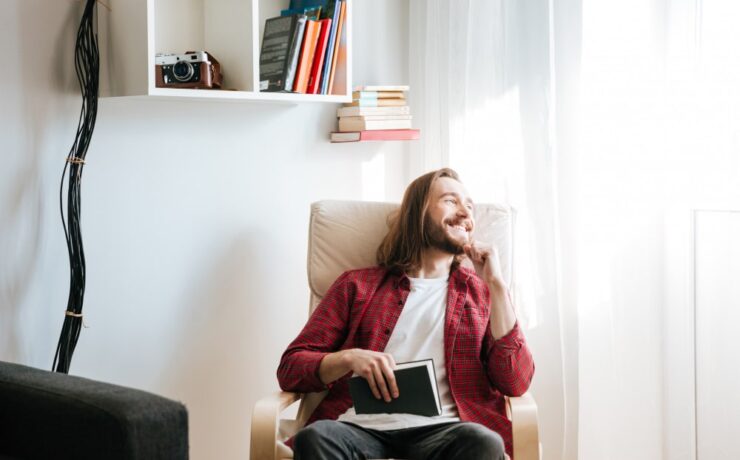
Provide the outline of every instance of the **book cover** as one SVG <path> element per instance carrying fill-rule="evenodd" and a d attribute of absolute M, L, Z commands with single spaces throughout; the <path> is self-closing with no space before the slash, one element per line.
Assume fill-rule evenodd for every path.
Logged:
<path fill-rule="evenodd" d="M 345 20 L 347 5 L 346 1 L 342 0 L 339 19 L 332 57 L 332 62 L 329 74 L 329 81 L 327 89 L 327 94 L 333 94 L 333 90 L 336 71 L 337 66 L 339 61 L 346 59 L 344 52 L 346 49 L 346 34 L 342 32 Z"/>
<path fill-rule="evenodd" d="M 390 107 L 376 107 L 357 106 L 353 107 L 339 107 L 337 110 L 337 117 L 364 116 L 368 116 L 373 115 L 378 116 L 389 115 L 387 116 L 398 115 L 406 115 L 410 114 L 410 106 Z"/>
<path fill-rule="evenodd" d="M 338 124 L 338 130 L 341 132 L 355 131 L 378 130 L 408 129 L 412 129 L 412 122 L 410 119 L 406 120 L 390 119 L 392 120 L 354 120 L 346 118 L 340 118 Z"/>
<path fill-rule="evenodd" d="M 289 9 L 300 9 L 318 6 L 325 6 L 328 0 L 290 0 L 289 5 Z"/>
<path fill-rule="evenodd" d="M 350 132 L 332 132 L 330 138 L 333 143 L 366 141 L 403 140 L 417 140 L 420 136 L 420 129 L 400 129 L 398 130 L 374 130 Z"/>
<path fill-rule="evenodd" d="M 362 85 L 354 87 L 354 91 L 409 91 L 410 87 L 407 85 Z"/>
<path fill-rule="evenodd" d="M 333 56 L 334 44 L 337 37 L 337 31 L 341 7 L 339 0 L 327 0 L 326 5 L 324 10 L 326 15 L 324 18 L 332 19 L 332 23 L 327 46 L 327 55 L 324 61 L 323 68 L 321 74 L 321 87 L 320 94 L 327 94 L 328 82 Z"/>
<path fill-rule="evenodd" d="M 314 59 L 309 76 L 309 80 L 307 90 L 307 94 L 317 94 L 320 84 L 321 71 L 323 68 L 323 63 L 326 55 L 329 33 L 331 26 L 332 19 L 323 19 L 319 21 L 320 23 L 320 30 L 317 42 L 316 52 L 314 54 Z"/>
<path fill-rule="evenodd" d="M 372 107 L 406 106 L 406 99 L 358 99 L 353 101 L 350 103 L 346 103 L 345 106 Z"/>
<path fill-rule="evenodd" d="M 354 99 L 405 99 L 404 92 L 400 91 L 353 91 L 352 95 Z"/>
<path fill-rule="evenodd" d="M 279 91 L 291 91 L 296 64 L 306 18 L 302 15 L 279 17 L 266 19 L 260 56 L 260 91 L 274 92 Z"/>
<path fill-rule="evenodd" d="M 413 116 L 405 114 L 400 115 L 368 115 L 350 116 L 338 117 L 343 120 L 362 121 L 387 120 L 411 120 Z"/>
<path fill-rule="evenodd" d="M 294 15 L 305 14 L 308 20 L 319 20 L 322 7 L 320 6 L 312 6 L 310 7 L 306 7 L 295 9 L 287 9 L 281 10 L 281 16 L 290 16 Z"/>
<path fill-rule="evenodd" d="M 306 93 L 309 79 L 309 75 L 313 62 L 316 49 L 320 25 L 319 21 L 307 20 L 299 58 L 293 87 L 293 91 L 299 93 Z"/>
<path fill-rule="evenodd" d="M 427 416 L 436 416 L 441 415 L 441 405 L 432 359 L 425 360 L 398 364 L 394 372 L 399 391 L 399 397 L 387 402 L 381 399 L 376 399 L 372 392 L 368 383 L 364 378 L 356 376 L 349 379 L 349 388 L 356 414 L 403 413 Z"/>

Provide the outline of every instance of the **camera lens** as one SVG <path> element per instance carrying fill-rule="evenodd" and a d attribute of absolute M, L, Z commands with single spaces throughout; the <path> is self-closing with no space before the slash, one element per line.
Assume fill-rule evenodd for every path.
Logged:
<path fill-rule="evenodd" d="M 190 80 L 194 73 L 193 66 L 188 62 L 184 61 L 180 61 L 175 63 L 173 67 L 173 75 L 175 79 L 181 82 L 186 82 Z"/>

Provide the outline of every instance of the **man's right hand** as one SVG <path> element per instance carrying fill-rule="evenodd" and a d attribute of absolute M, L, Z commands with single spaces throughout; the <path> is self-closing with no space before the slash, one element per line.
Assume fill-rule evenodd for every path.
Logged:
<path fill-rule="evenodd" d="M 366 379 L 374 396 L 378 399 L 382 399 L 388 402 L 399 396 L 399 392 L 393 371 L 396 362 L 390 354 L 355 348 L 333 353 L 325 356 L 321 362 L 319 370 L 320 377 L 324 383 L 333 382 L 351 371 L 356 374 Z"/>

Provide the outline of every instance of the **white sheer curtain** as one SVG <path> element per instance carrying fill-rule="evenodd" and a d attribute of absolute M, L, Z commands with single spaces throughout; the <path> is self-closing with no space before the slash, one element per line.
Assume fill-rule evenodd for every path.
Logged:
<path fill-rule="evenodd" d="M 521 1 L 410 1 L 411 98 L 423 140 L 412 153 L 413 173 L 447 164 L 459 170 L 476 199 L 510 202 L 521 211 L 523 235 L 529 254 L 520 253 L 521 316 L 537 327 L 527 331 L 538 366 L 533 392 L 539 403 L 544 458 L 621 459 L 691 458 L 690 443 L 678 435 L 684 425 L 670 418 L 676 413 L 671 370 L 675 368 L 665 328 L 680 286 L 668 283 L 665 240 L 674 239 L 676 230 L 664 224 L 669 210 L 697 206 L 740 208 L 740 3 L 727 0 L 608 0 Z"/>
<path fill-rule="evenodd" d="M 584 459 L 623 459 L 625 450 L 631 459 L 694 458 L 686 447 L 691 442 L 674 436 L 674 426 L 692 422 L 672 420 L 673 406 L 687 402 L 675 400 L 672 388 L 684 384 L 671 378 L 674 358 L 667 346 L 666 318 L 677 308 L 672 299 L 684 299 L 686 286 L 668 283 L 665 242 L 682 230 L 665 226 L 664 221 L 670 209 L 739 204 L 740 162 L 738 155 L 740 86 L 740 7 L 737 2 L 718 0 L 628 0 L 620 2 L 584 1 L 579 130 L 580 213 L 583 221 L 579 241 L 579 399 L 579 454 Z"/>
<path fill-rule="evenodd" d="M 535 354 L 537 369 L 533 390 L 539 406 L 543 429 L 544 458 L 562 458 L 565 421 L 564 354 L 561 339 L 561 317 L 558 288 L 558 232 L 553 129 L 553 87 L 551 21 L 552 12 L 548 1 L 464 0 L 410 0 L 410 96 L 415 126 L 422 129 L 422 140 L 412 147 L 411 176 L 442 166 L 455 168 L 476 200 L 510 203 L 518 210 L 515 254 L 517 271 L 513 288 L 520 320 L 529 330 L 527 334 Z"/>

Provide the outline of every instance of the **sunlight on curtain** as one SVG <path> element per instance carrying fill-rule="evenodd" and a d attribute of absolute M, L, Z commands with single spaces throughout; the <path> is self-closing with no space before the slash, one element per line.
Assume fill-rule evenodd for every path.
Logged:
<path fill-rule="evenodd" d="M 628 0 L 623 2 L 587 1 L 583 3 L 583 34 L 579 130 L 580 134 L 580 189 L 578 206 L 581 219 L 578 268 L 579 375 L 579 457 L 586 459 L 661 459 L 660 383 L 661 299 L 659 268 L 661 253 L 659 201 L 662 185 L 659 179 L 664 163 L 662 120 L 661 15 L 655 4 L 641 0 Z"/>
<path fill-rule="evenodd" d="M 559 245 L 554 142 L 552 128 L 553 95 L 552 46 L 552 6 L 549 0 L 523 1 L 515 0 L 410 0 L 409 64 L 411 89 L 410 98 L 415 124 L 423 132 L 420 141 L 411 146 L 410 170 L 417 175 L 446 165 L 457 169 L 475 201 L 511 204 L 517 211 L 514 257 L 515 282 L 512 287 L 518 318 L 527 330 L 527 339 L 535 355 L 537 369 L 531 390 L 537 400 L 544 458 L 562 458 L 568 424 L 564 375 L 564 345 L 562 339 L 562 314 L 559 299 Z"/>
<path fill-rule="evenodd" d="M 537 262 L 531 250 L 534 239 L 531 229 L 532 223 L 530 212 L 527 204 L 526 175 L 524 169 L 524 146 L 522 140 L 522 128 L 520 124 L 519 92 L 517 87 L 498 96 L 486 99 L 470 109 L 451 114 L 449 140 L 449 162 L 451 167 L 460 173 L 466 185 L 478 202 L 505 202 L 517 209 L 515 244 L 515 271 L 511 288 L 516 300 L 518 318 L 530 328 L 537 325 L 536 297 L 543 295 L 543 289 L 536 276 Z"/>
<path fill-rule="evenodd" d="M 660 1 L 629 0 L 621 2 L 584 1 L 579 132 L 580 213 L 582 220 L 578 281 L 579 363 L 579 457 L 586 459 L 620 459 L 628 452 L 631 459 L 666 458 L 663 393 L 670 382 L 664 378 L 664 321 L 672 306 L 665 303 L 667 289 L 684 288 L 664 284 L 665 265 L 664 243 L 672 229 L 663 226 L 669 208 L 735 202 L 739 198 L 738 139 L 740 72 L 738 56 L 740 13 L 737 2 L 684 0 Z"/>

